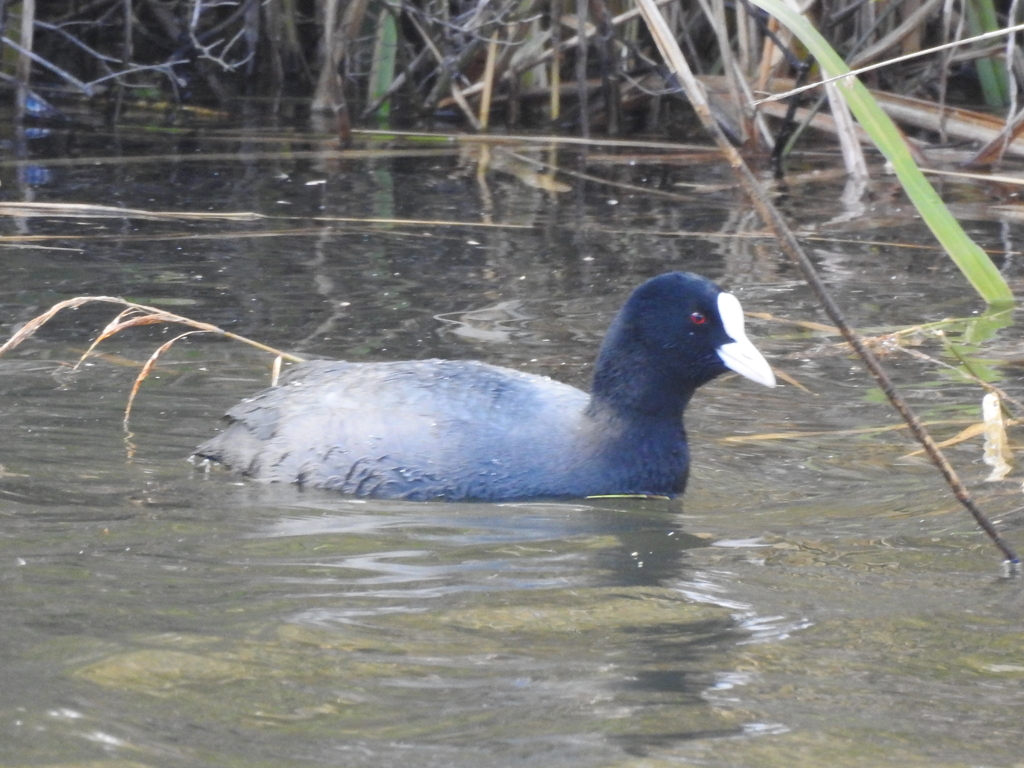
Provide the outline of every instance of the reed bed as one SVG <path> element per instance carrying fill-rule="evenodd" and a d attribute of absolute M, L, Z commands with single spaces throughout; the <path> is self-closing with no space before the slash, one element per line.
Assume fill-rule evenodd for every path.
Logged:
<path fill-rule="evenodd" d="M 431 0 L 190 0 L 98 0 L 41 4 L 28 0 L 0 15 L 7 64 L 0 77 L 18 87 L 20 107 L 29 114 L 48 115 L 47 87 L 58 87 L 88 96 L 214 104 L 245 95 L 310 96 L 313 108 L 335 115 L 343 138 L 354 123 L 377 120 L 413 125 L 445 118 L 474 131 L 511 127 L 585 135 L 689 131 L 688 109 L 634 0 L 488 0 L 472 3 Z M 1006 31 L 1017 19 L 1016 1 L 1003 13 L 989 0 L 820 0 L 799 13 L 850 68 L 870 68 L 862 78 L 887 112 L 927 139 L 969 138 L 978 143 L 974 163 L 990 163 L 1006 152 L 1024 155 L 1024 110 L 1018 109 L 1018 85 L 1024 72 L 1015 36 Z M 777 102 L 764 99 L 821 79 L 821 67 L 767 5 L 746 0 L 658 0 L 669 31 L 712 96 L 716 117 L 737 143 L 782 154 L 811 126 L 843 137 L 847 144 L 861 140 L 840 107 L 827 108 L 827 89 L 816 88 Z M 947 111 L 949 100 L 972 108 Z"/>

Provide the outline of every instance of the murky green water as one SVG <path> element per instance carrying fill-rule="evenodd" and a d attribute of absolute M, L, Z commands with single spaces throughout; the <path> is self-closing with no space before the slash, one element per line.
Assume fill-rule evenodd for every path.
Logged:
<path fill-rule="evenodd" d="M 246 347 L 205 337 L 181 342 L 142 389 L 127 438 L 119 420 L 136 369 L 171 332 L 143 328 L 103 346 L 106 353 L 75 374 L 65 370 L 113 313 L 89 306 L 69 313 L 0 363 L 0 766 L 508 766 L 1015 766 L 1024 759 L 1024 598 L 1020 581 L 1001 580 L 997 554 L 962 513 L 903 432 L 850 433 L 897 423 L 863 372 L 825 334 L 776 321 L 752 319 L 751 334 L 777 367 L 807 386 L 766 390 L 733 378 L 701 389 L 687 416 L 696 463 L 686 499 L 478 505 L 361 501 L 201 472 L 183 460 L 229 405 L 267 383 L 267 360 Z M 482 175 L 480 149 L 446 142 L 372 142 L 346 154 L 316 155 L 331 145 L 280 126 L 231 131 L 201 126 L 166 139 L 138 131 L 64 131 L 28 142 L 29 156 L 0 164 L 0 193 L 5 201 L 97 203 L 157 211 L 258 213 L 264 218 L 239 221 L 41 216 L 1 218 L 0 336 L 65 297 L 123 294 L 304 354 L 372 361 L 433 356 L 483 359 L 584 384 L 604 327 L 633 284 L 669 268 L 703 272 L 736 291 L 749 311 L 821 322 L 813 300 L 738 197 L 725 170 L 679 156 L 655 163 L 649 151 L 512 148 L 522 156 L 564 168 L 558 192 L 521 158 L 495 147 Z M 836 181 L 810 174 L 795 179 L 785 203 L 854 323 L 875 333 L 983 310 L 953 268 L 931 248 L 877 245 L 931 243 L 886 180 L 876 183 L 863 211 L 841 207 Z M 894 352 L 886 362 L 941 439 L 977 418 L 980 388 L 918 359 Z M 980 243 L 995 250 L 1014 289 L 1021 288 L 1016 223 L 989 208 L 991 190 L 963 185 L 946 189 Z M 983 372 L 1019 396 L 1020 327 L 995 322 L 950 330 Z M 987 485 L 978 437 L 949 452 L 1011 541 L 1023 549 L 1020 479 Z M 915 349 L 954 363 L 938 342 L 927 338 Z M 738 437 L 800 432 L 785 439 Z"/>

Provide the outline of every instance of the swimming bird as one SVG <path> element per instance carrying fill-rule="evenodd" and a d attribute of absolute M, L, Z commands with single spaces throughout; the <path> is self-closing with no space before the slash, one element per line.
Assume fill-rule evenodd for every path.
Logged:
<path fill-rule="evenodd" d="M 744 334 L 744 317 L 739 301 L 705 277 L 676 271 L 651 278 L 635 289 L 611 323 L 597 357 L 590 393 L 549 378 L 480 362 L 439 360 L 361 363 L 319 360 L 297 364 L 275 385 L 242 402 L 226 413 L 227 430 L 197 448 L 196 454 L 255 478 L 334 490 L 358 496 L 420 500 L 498 500 L 616 495 L 680 495 L 686 488 L 690 460 L 682 413 L 697 388 L 729 370 L 769 387 L 776 385 L 771 366 Z"/>

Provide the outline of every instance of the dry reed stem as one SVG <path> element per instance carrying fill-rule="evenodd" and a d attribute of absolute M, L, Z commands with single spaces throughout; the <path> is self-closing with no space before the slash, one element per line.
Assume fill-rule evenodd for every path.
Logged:
<path fill-rule="evenodd" d="M 252 212 L 226 213 L 157 211 L 94 204 L 2 202 L 0 206 L 0 215 L 24 218 L 33 217 L 56 216 L 82 218 L 131 218 L 157 220 L 220 220 L 249 222 L 268 218 L 264 215 Z"/>
<path fill-rule="evenodd" d="M 1009 35 L 1024 30 L 1024 23 L 954 41 L 918 51 L 859 68 L 833 77 L 822 80 L 781 93 L 771 95 L 754 103 L 753 107 L 767 101 L 782 100 L 811 89 L 817 88 L 825 83 L 838 81 L 863 74 L 884 67 L 923 56 L 929 54 L 943 51 L 975 42 Z"/>
<path fill-rule="evenodd" d="M 725 16 L 725 9 L 722 0 L 697 0 L 717 40 L 718 49 L 721 60 L 721 66 L 725 73 L 723 77 L 732 105 L 739 106 L 746 104 L 746 99 L 741 97 L 741 89 L 738 82 L 741 74 L 735 61 L 733 48 L 730 42 L 728 25 Z M 752 126 L 746 110 L 740 110 L 734 117 L 738 120 L 742 143 L 752 136 Z"/>
<path fill-rule="evenodd" d="M 576 59 L 576 81 L 578 104 L 578 122 L 582 138 L 590 139 L 590 119 L 589 94 L 587 76 L 588 47 L 585 43 L 577 46 Z M 575 0 L 577 39 L 584 42 L 593 34 L 588 34 L 588 28 L 596 35 L 596 27 L 591 27 L 588 23 L 589 0 Z"/>
<path fill-rule="evenodd" d="M 417 18 L 415 14 L 408 14 L 407 18 L 418 33 L 434 58 L 443 74 L 448 67 L 448 62 Z M 468 103 L 461 89 L 454 83 L 449 82 L 449 87 L 452 97 L 474 130 L 480 130 L 480 124 Z"/>
<path fill-rule="evenodd" d="M 0 348 L 0 356 L 11 349 L 17 347 L 20 343 L 34 334 L 36 330 L 47 322 L 64 309 L 78 307 L 92 300 L 101 301 L 107 300 L 117 302 L 121 301 L 104 297 L 78 297 L 58 303 L 42 314 L 32 319 L 26 323 L 7 340 Z"/>
<path fill-rule="evenodd" d="M 844 162 L 848 175 L 852 178 L 861 180 L 869 178 L 866 162 L 858 136 L 857 127 L 849 108 L 835 85 L 830 83 L 825 85 L 833 120 L 836 127 L 836 136 L 839 141 Z"/>
<path fill-rule="evenodd" d="M 506 73 L 506 75 L 515 74 L 526 71 L 553 58 L 554 50 L 549 48 L 528 61 L 519 63 L 514 73 Z M 615 16 L 610 19 L 611 26 L 619 26 L 639 16 L 640 12 L 636 7 Z M 579 46 L 580 36 L 576 35 L 560 42 L 559 52 Z M 462 96 L 469 97 L 475 95 L 483 90 L 483 83 L 479 82 L 462 89 Z M 589 40 L 597 34 L 597 27 L 589 26 L 586 32 L 585 39 Z M 656 0 L 656 4 L 660 7 L 670 5 L 677 0 Z M 549 137 L 560 141 L 564 139 L 556 137 Z M 579 137 L 575 138 L 579 141 Z"/>
<path fill-rule="evenodd" d="M 561 50 L 561 21 L 563 0 L 551 0 L 550 7 L 549 28 L 551 32 L 551 42 L 552 60 L 550 65 L 549 84 L 549 109 L 548 120 L 553 125 L 557 123 L 560 118 L 561 110 L 561 67 L 562 63 Z"/>
<path fill-rule="evenodd" d="M 101 205 L 52 203 L 0 203 L 0 214 L 15 217 L 36 217 L 41 216 L 75 218 L 132 218 L 158 220 L 221 220 L 246 222 L 255 221 L 312 221 L 328 223 L 351 223 L 371 225 L 402 225 L 422 227 L 483 227 L 507 229 L 531 229 L 531 225 L 439 220 L 318 216 L 310 217 L 273 216 L 251 212 L 225 213 L 149 211 L 142 209 L 126 209 Z M 322 229 L 303 232 L 289 231 L 270 233 L 255 233 L 251 236 L 272 236 L 292 234 L 322 234 Z M 15 236 L 8 238 L 0 237 L 0 241 L 26 241 L 24 237 L 54 238 L 66 239 L 65 236 Z M 238 233 L 229 233 L 226 237 L 237 238 Z M 219 235 L 198 235 L 204 238 L 213 238 Z"/>
<path fill-rule="evenodd" d="M 479 124 L 482 131 L 488 129 L 494 83 L 495 66 L 498 49 L 498 31 L 493 31 L 488 46 L 483 80 L 484 88 L 480 102 L 479 115 Z"/>
<path fill-rule="evenodd" d="M 780 318 L 767 312 L 745 312 L 745 315 L 756 318 L 768 321 L 797 326 L 809 330 L 828 333 L 834 335 L 839 335 L 840 332 L 838 328 L 826 324 L 809 321 Z"/>
<path fill-rule="evenodd" d="M 31 65 L 33 57 L 33 38 L 35 25 L 36 5 L 35 0 L 23 0 L 21 7 L 21 19 L 18 56 L 15 75 L 18 85 L 17 105 L 19 117 L 24 115 L 31 73 Z"/>
<path fill-rule="evenodd" d="M 125 326 L 124 318 L 129 317 L 136 313 L 136 309 L 129 307 L 124 310 L 115 317 L 101 332 L 91 343 L 75 365 L 73 366 L 72 370 L 77 370 L 98 345 L 102 341 L 108 338 L 119 330 Z M 136 317 L 131 321 L 126 321 L 136 325 L 158 323 L 159 321 L 152 319 L 153 315 L 145 315 L 141 317 Z"/>
<path fill-rule="evenodd" d="M 708 149 L 707 145 L 678 142 L 655 141 L 635 139 L 611 139 L 593 138 L 585 140 L 577 136 L 564 136 L 533 134 L 517 134 L 513 136 L 486 134 L 453 133 L 443 134 L 420 131 L 366 129 L 353 131 L 353 135 L 358 135 L 385 140 L 391 140 L 398 138 L 432 139 L 466 143 L 509 144 L 523 143 L 528 144 L 557 145 L 584 145 L 588 147 L 615 147 L 660 149 L 678 152 L 689 151 L 706 153 Z M 464 90 L 468 91 L 477 86 L 469 86 Z"/>
<path fill-rule="evenodd" d="M 100 296 L 82 296 L 59 302 L 42 314 L 28 321 L 0 347 L 0 356 L 19 345 L 33 334 L 43 325 L 64 309 L 75 308 L 91 302 L 118 304 L 136 312 L 144 313 L 144 317 L 118 323 L 118 319 L 126 315 L 124 311 L 101 332 L 102 338 L 108 338 L 119 331 L 136 325 L 162 323 L 179 324 L 241 342 L 275 355 L 279 355 L 292 362 L 303 362 L 304 358 L 290 354 L 248 338 L 225 330 L 211 324 L 167 312 L 163 310 L 116 297 Z"/>
<path fill-rule="evenodd" d="M 971 425 L 962 430 L 954 436 L 945 440 L 936 443 L 940 448 L 944 448 L 961 443 L 985 433 L 985 425 L 982 421 Z M 900 457 L 902 459 L 910 458 L 924 454 L 924 449 L 922 448 L 910 452 Z M 1005 423 L 1010 426 L 1016 425 L 1018 422 L 1010 420 Z"/>
<path fill-rule="evenodd" d="M 852 70 L 866 64 L 881 55 L 890 48 L 901 42 L 918 31 L 927 22 L 928 18 L 944 0 L 927 0 L 908 15 L 900 24 L 881 39 L 868 48 L 857 53 L 846 62 Z M 903 52 L 910 57 L 922 54 L 920 50 Z"/>
<path fill-rule="evenodd" d="M 207 234 L 194 232 L 176 232 L 151 236 L 147 234 L 78 234 L 71 236 L 64 234 L 10 234 L 0 237 L 0 244 L 41 243 L 52 240 L 85 242 L 89 243 L 143 241 L 234 240 L 245 238 L 324 237 L 324 228 L 314 229 L 285 229 L 274 231 L 211 232 Z M 745 232 L 728 232 L 693 229 L 668 229 L 658 230 L 597 226 L 594 231 L 609 234 L 641 235 L 646 237 L 661 238 L 756 240 L 770 240 L 775 236 L 769 231 Z M 371 233 L 392 238 L 428 238 L 461 242 L 458 236 L 386 229 L 345 227 L 330 230 L 336 236 Z M 801 233 L 801 240 L 807 243 L 825 243 L 864 246 L 866 241 L 818 234 Z M 884 240 L 871 240 L 870 245 L 875 247 L 919 251 L 935 251 L 935 246 Z M 535 228 L 525 224 L 505 224 L 482 221 L 478 222 L 446 224 L 446 226 L 524 229 Z M 999 212 L 1001 218 L 1009 218 L 1018 210 L 1012 206 L 989 206 L 987 210 Z M 694 185 L 693 190 L 706 193 L 734 187 L 718 184 Z M 986 253 L 1002 256 L 1024 256 L 1024 251 L 1009 251 L 1002 249 L 989 249 Z M 82 249 L 66 248 L 57 250 L 78 252 Z M 549 169 L 557 167 L 548 162 Z M 607 183 L 607 179 L 600 179 L 601 183 Z"/>
<path fill-rule="evenodd" d="M 193 232 L 179 232 L 160 234 L 136 234 L 132 235 L 112 234 L 69 235 L 65 234 L 31 235 L 0 235 L 0 245 L 11 245 L 46 242 L 54 240 L 84 242 L 121 242 L 145 241 L 236 240 L 242 238 L 264 238 L 287 237 L 363 235 L 371 233 L 375 236 L 407 238 L 425 238 L 459 240 L 458 236 L 427 233 L 420 231 L 402 231 L 394 229 L 392 224 L 383 230 L 374 224 L 366 227 L 340 226 L 287 229 L 268 231 L 242 231 L 201 233 Z M 56 246 L 34 246 L 42 249 L 63 251 L 82 252 L 80 248 L 63 248 Z M 464 226 L 476 226 L 475 222 Z"/>
<path fill-rule="evenodd" d="M 801 431 L 766 433 L 747 435 L 735 435 L 722 438 L 720 442 L 740 444 L 754 442 L 780 440 L 795 440 L 810 437 L 846 436 L 867 435 L 908 430 L 909 426 L 905 422 L 884 426 L 834 430 Z M 923 422 L 926 426 L 944 426 L 970 424 L 977 427 L 977 423 L 964 420 L 935 420 Z"/>
<path fill-rule="evenodd" d="M 208 332 L 204 330 L 194 330 L 181 333 L 163 344 L 149 357 L 133 383 L 126 406 L 122 424 L 124 430 L 128 431 L 131 411 L 135 398 L 143 381 L 149 376 L 160 357 L 176 342 L 185 337 Z"/>
<path fill-rule="evenodd" d="M 326 160 L 377 159 L 391 157 L 413 157 L 448 156 L 457 152 L 455 145 L 448 147 L 437 146 L 425 148 L 392 150 L 387 148 L 302 150 L 270 152 L 250 152 L 124 156 L 59 157 L 46 159 L 44 163 L 46 167 L 74 167 L 108 165 L 128 166 L 138 164 L 167 164 L 220 162 L 251 163 L 267 160 Z M 41 164 L 38 159 L 0 159 L 0 167 L 19 167 Z M 436 134 L 438 140 L 450 140 L 452 136 Z M 352 131 L 353 136 L 366 131 Z M 410 134 L 424 136 L 429 134 Z"/>
<path fill-rule="evenodd" d="M 94 350 L 99 343 L 128 328 L 161 323 L 184 325 L 194 329 L 178 336 L 162 345 L 148 360 L 136 381 L 131 394 L 125 416 L 126 422 L 136 391 L 156 363 L 157 359 L 176 341 L 186 336 L 201 333 L 210 333 L 247 344 L 256 348 L 292 362 L 303 362 L 304 358 L 280 350 L 209 324 L 152 307 L 114 297 L 100 296 L 84 296 L 70 299 L 57 303 L 42 314 L 28 321 L 9 338 L 0 348 L 0 356 L 13 349 L 30 337 L 41 327 L 63 310 L 76 308 L 92 302 L 117 304 L 127 308 L 107 324 L 75 365 L 76 370 Z"/>
<path fill-rule="evenodd" d="M 925 168 L 921 168 L 922 172 L 927 174 L 989 182 L 1017 186 L 1024 185 L 1024 177 L 989 173 L 976 173 Z"/>
<path fill-rule="evenodd" d="M 804 385 L 791 375 L 772 366 L 772 370 L 776 377 L 782 380 L 807 394 L 817 396 L 819 393 L 814 392 Z"/>
<path fill-rule="evenodd" d="M 983 167 L 991 165 L 999 161 L 1006 152 L 1009 146 L 1024 135 L 1024 111 L 1021 111 L 1010 121 L 1006 125 L 1001 133 L 979 149 L 971 159 L 966 163 L 966 167 Z M 1014 79 L 1010 78 L 1009 83 L 1015 83 Z"/>

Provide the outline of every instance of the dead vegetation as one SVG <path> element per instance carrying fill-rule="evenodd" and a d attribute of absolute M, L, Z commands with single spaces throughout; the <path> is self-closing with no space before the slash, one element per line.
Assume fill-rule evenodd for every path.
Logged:
<path fill-rule="evenodd" d="M 289 2 L 117 0 L 37 5 L 30 0 L 13 9 L 4 5 L 3 43 L 17 62 L 2 78 L 19 86 L 20 104 L 27 113 L 47 116 L 47 105 L 30 91 L 56 87 L 89 96 L 112 95 L 118 104 L 137 99 L 222 105 L 241 95 L 311 96 L 313 108 L 333 114 L 343 137 L 353 123 L 376 118 L 418 124 L 442 118 L 481 132 L 497 126 L 589 135 L 687 131 L 689 108 L 667 71 L 634 0 L 494 0 L 472 3 L 431 0 L 294 0 Z M 991 163 L 1005 152 L 1024 155 L 1024 111 L 1019 110 L 1017 92 L 1024 70 L 1015 37 L 1005 29 L 1016 20 L 1016 2 L 1004 14 L 988 0 L 940 3 L 936 0 L 826 0 L 805 4 L 804 13 L 850 66 L 871 68 L 862 76 L 888 113 L 914 132 L 938 141 L 960 140 L 976 142 L 975 164 Z M 821 78 L 815 64 L 778 22 L 745 0 L 659 0 L 669 30 L 712 95 L 716 118 L 739 144 L 782 152 L 809 127 L 833 133 L 856 130 L 827 109 L 822 88 L 777 101 L 764 99 Z M 879 66 L 900 56 L 898 65 Z M 949 102 L 972 107 L 949 109 Z"/>
<path fill-rule="evenodd" d="M 179 340 L 197 334 L 212 334 L 244 343 L 275 356 L 273 380 L 277 378 L 282 360 L 302 362 L 303 358 L 277 349 L 209 324 L 163 310 L 114 297 L 102 296 L 82 296 L 59 302 L 18 328 L 0 348 L 0 356 L 17 347 L 62 311 L 77 308 L 90 303 L 104 303 L 126 307 L 103 328 L 72 368 L 77 369 L 92 355 L 100 343 L 127 329 L 143 326 L 161 324 L 180 325 L 193 329 L 179 334 L 159 346 L 142 365 L 128 396 L 123 425 L 127 428 L 133 403 L 141 385 L 150 374 L 162 356 Z"/>

